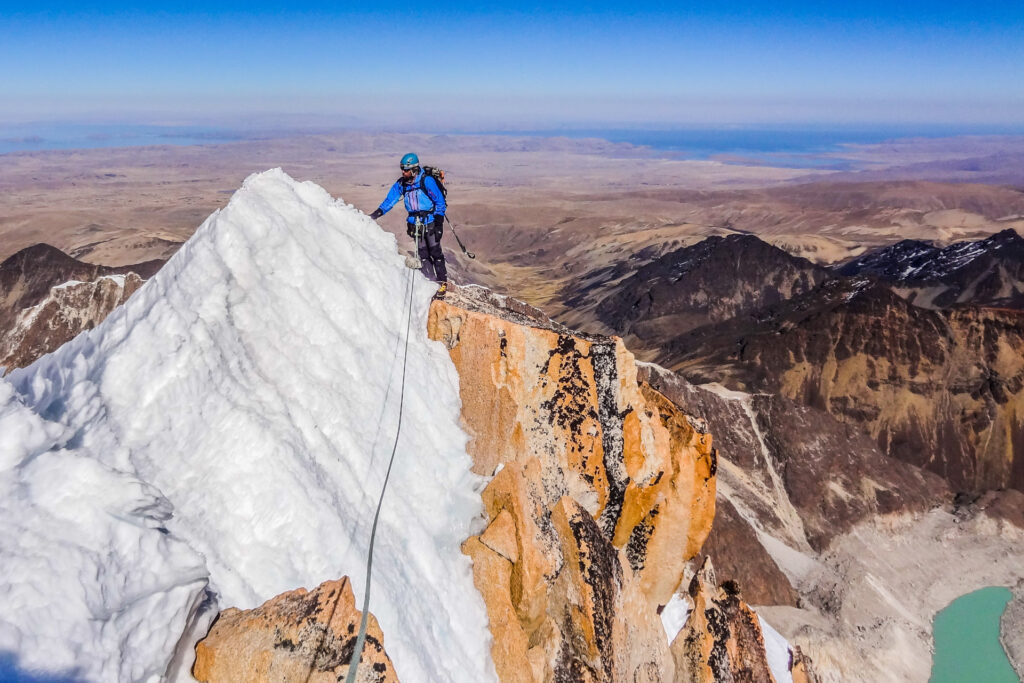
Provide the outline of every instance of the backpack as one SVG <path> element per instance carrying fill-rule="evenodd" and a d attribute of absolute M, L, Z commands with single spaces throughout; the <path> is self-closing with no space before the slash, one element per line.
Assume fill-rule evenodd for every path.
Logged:
<path fill-rule="evenodd" d="M 434 178 L 443 197 L 447 198 L 447 190 L 444 184 L 445 173 L 442 169 L 428 166 L 424 166 L 423 169 L 424 174 Z"/>
<path fill-rule="evenodd" d="M 424 176 L 431 176 L 435 181 L 443 197 L 447 198 L 447 190 L 444 184 L 445 173 L 442 169 L 425 165 L 422 170 Z M 403 184 L 403 194 L 411 190 L 413 186 Z M 421 178 L 420 186 L 422 186 L 422 180 Z M 399 178 L 400 182 L 403 178 Z"/>

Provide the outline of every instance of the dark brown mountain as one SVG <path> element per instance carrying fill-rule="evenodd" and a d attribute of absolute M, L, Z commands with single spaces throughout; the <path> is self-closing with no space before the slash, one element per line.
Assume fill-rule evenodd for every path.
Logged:
<path fill-rule="evenodd" d="M 905 240 L 885 248 L 867 253 L 837 269 L 838 274 L 849 276 L 867 274 L 875 276 L 898 288 L 904 296 L 917 305 L 940 308 L 963 304 L 1018 308 L 1024 308 L 1024 239 L 1014 230 L 1008 229 L 982 240 L 961 242 L 942 248 L 918 240 Z"/>
<path fill-rule="evenodd" d="M 899 297 L 886 286 L 869 278 L 829 281 L 819 289 L 775 306 L 695 331 L 666 343 L 658 361 L 697 382 L 718 381 L 732 388 L 775 393 L 833 415 L 841 421 L 860 426 L 872 436 L 883 453 L 941 474 L 957 489 L 1024 488 L 1024 311 L 969 307 L 943 311 L 920 308 Z"/>
<path fill-rule="evenodd" d="M 89 282 L 105 275 L 125 274 L 133 271 L 143 279 L 149 279 L 166 261 L 154 260 L 128 266 L 110 267 L 83 262 L 73 258 L 55 247 L 41 243 L 21 250 L 0 263 L 0 330 L 6 329 L 11 323 L 11 315 L 38 303 L 49 293 L 51 287 L 73 280 Z"/>
<path fill-rule="evenodd" d="M 619 335 L 631 335 L 647 348 L 658 348 L 663 340 L 699 327 L 784 301 L 796 295 L 809 292 L 829 276 L 829 271 L 804 259 L 796 257 L 751 235 L 731 235 L 724 237 L 711 237 L 695 245 L 678 249 L 656 258 L 610 288 L 612 293 L 602 297 L 596 309 L 598 318 Z M 594 297 L 593 293 L 584 292 L 568 300 L 569 306 L 578 307 Z"/>
<path fill-rule="evenodd" d="M 0 265 L 0 368 L 12 369 L 25 366 L 103 320 L 112 310 L 122 303 L 165 263 L 158 260 L 127 266 L 110 267 L 82 262 L 49 245 L 38 244 L 15 253 Z"/>

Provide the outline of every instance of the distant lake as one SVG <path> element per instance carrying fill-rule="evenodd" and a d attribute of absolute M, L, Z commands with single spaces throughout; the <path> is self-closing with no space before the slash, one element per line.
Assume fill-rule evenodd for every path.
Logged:
<path fill-rule="evenodd" d="M 725 163 L 752 164 L 790 168 L 848 170 L 856 167 L 855 162 L 842 156 L 848 145 L 876 144 L 903 138 L 954 137 L 964 135 L 1024 135 L 1024 127 L 919 125 L 915 126 L 834 126 L 793 124 L 773 126 L 698 126 L 668 129 L 634 128 L 607 128 L 469 131 L 433 131 L 438 133 L 544 137 L 592 138 L 649 147 L 668 157 L 693 160 L 714 159 Z M 255 130 L 242 128 L 197 126 L 48 123 L 0 124 L 0 155 L 11 152 L 167 145 L 196 145 L 341 132 L 340 128 L 303 129 L 283 127 Z"/>
<path fill-rule="evenodd" d="M 935 651 L 930 683 L 963 683 L 969 681 L 992 683 L 1020 683 L 999 641 L 999 624 L 1001 616 L 1012 596 L 1011 590 L 1003 587 L 988 587 L 960 597 L 938 613 L 934 621 L 934 639 Z"/>
<path fill-rule="evenodd" d="M 249 137 L 241 133 L 223 129 L 193 126 L 112 125 L 88 124 L 42 124 L 8 125 L 0 124 L 0 154 L 28 151 L 129 147 L 160 145 L 182 145 L 213 144 L 243 140 Z"/>
<path fill-rule="evenodd" d="M 841 156 L 846 145 L 876 144 L 896 139 L 916 137 L 931 138 L 967 135 L 1024 135 L 1024 127 L 974 126 L 941 126 L 937 125 L 844 127 L 781 125 L 756 127 L 696 127 L 660 130 L 648 129 L 557 129 L 495 132 L 505 135 L 523 135 L 544 137 L 594 138 L 649 147 L 682 159 L 699 160 L 717 159 L 729 163 L 750 163 L 789 168 L 812 168 L 842 170 L 853 168 L 853 162 Z"/>

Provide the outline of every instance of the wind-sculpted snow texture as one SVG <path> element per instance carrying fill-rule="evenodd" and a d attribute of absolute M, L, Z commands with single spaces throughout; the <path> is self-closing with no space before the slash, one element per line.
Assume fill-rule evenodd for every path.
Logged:
<path fill-rule="evenodd" d="M 170 513 L 170 506 L 160 493 L 130 473 L 100 461 L 85 449 L 64 450 L 74 431 L 39 416 L 23 404 L 9 383 L 0 380 L 0 652 L 17 652 L 20 670 L 58 671 L 77 678 L 139 681 L 158 678 L 164 671 L 187 621 L 202 599 L 207 573 L 201 556 L 177 538 L 160 532 Z M 20 673 L 0 669 L 0 680 L 18 680 Z"/>
<path fill-rule="evenodd" d="M 458 550 L 480 510 L 480 478 L 472 474 L 459 419 L 458 379 L 443 345 L 427 340 L 424 325 L 432 286 L 404 267 L 393 238 L 352 207 L 333 200 L 323 189 L 274 170 L 249 177 L 225 209 L 213 215 L 159 273 L 104 323 L 26 369 L 13 372 L 0 397 L 1 486 L 0 651 L 15 651 L 18 665 L 97 680 L 137 680 L 162 675 L 207 576 L 218 607 L 250 608 L 281 592 L 349 575 L 357 594 L 362 591 L 370 523 L 389 457 L 398 415 L 408 285 L 415 287 L 402 433 L 378 532 L 371 604 L 397 672 L 402 681 L 493 680 L 484 606 L 472 583 L 470 561 Z"/>

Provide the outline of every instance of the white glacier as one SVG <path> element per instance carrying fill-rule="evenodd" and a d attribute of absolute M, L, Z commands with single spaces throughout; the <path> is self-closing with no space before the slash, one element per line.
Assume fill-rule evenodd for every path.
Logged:
<path fill-rule="evenodd" d="M 285 590 L 350 575 L 358 598 L 363 586 L 369 527 L 397 421 L 405 301 L 413 284 L 414 307 L 402 435 L 378 533 L 371 608 L 381 623 L 387 649 L 403 681 L 494 681 L 485 610 L 460 547 L 480 512 L 482 479 L 472 474 L 459 419 L 458 377 L 442 344 L 427 340 L 424 323 L 433 286 L 404 267 L 393 236 L 313 183 L 296 183 L 279 169 L 250 176 L 225 209 L 213 214 L 161 271 L 99 326 L 0 383 L 0 653 L 14 653 L 18 667 L 94 680 L 156 680 L 164 673 L 186 621 L 209 585 L 219 607 L 250 608 Z"/>

